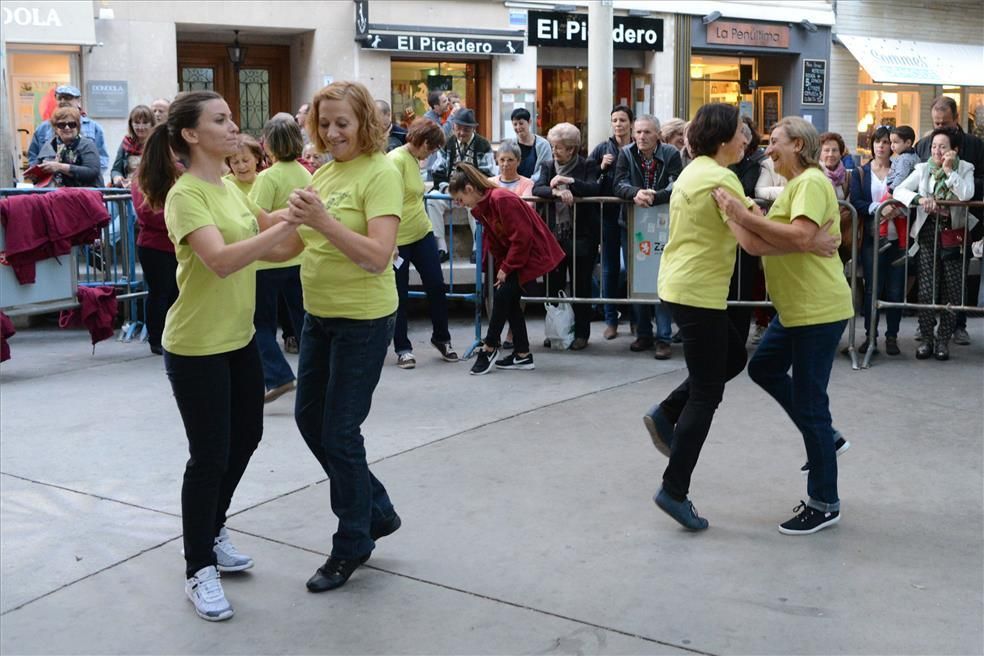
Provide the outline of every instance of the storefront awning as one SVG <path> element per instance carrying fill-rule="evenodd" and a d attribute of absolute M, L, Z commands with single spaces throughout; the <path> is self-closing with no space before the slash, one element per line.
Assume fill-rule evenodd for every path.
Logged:
<path fill-rule="evenodd" d="M 43 1 L 39 0 L 5 0 L 0 10 L 4 39 L 7 43 L 52 44 L 71 45 L 96 45 L 93 3 L 89 0 Z"/>
<path fill-rule="evenodd" d="M 836 38 L 844 44 L 875 82 L 887 83 L 974 86 L 984 86 L 984 46 L 865 37 L 839 34 Z"/>

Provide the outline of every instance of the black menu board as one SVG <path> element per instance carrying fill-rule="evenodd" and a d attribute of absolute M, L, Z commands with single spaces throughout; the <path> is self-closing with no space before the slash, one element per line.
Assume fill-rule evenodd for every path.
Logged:
<path fill-rule="evenodd" d="M 826 78 L 827 64 L 826 60 L 810 59 L 803 59 L 803 71 L 802 94 L 801 104 L 806 105 L 823 105 L 825 101 Z"/>

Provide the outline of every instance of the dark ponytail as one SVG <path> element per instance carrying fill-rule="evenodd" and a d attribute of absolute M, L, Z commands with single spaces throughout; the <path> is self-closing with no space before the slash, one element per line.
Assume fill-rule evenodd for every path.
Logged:
<path fill-rule="evenodd" d="M 449 194 L 459 193 L 464 191 L 466 185 L 470 184 L 476 191 L 483 191 L 497 188 L 497 185 L 491 182 L 480 170 L 469 164 L 463 162 L 456 165 L 455 170 L 450 177 L 448 189 Z"/>
<path fill-rule="evenodd" d="M 195 128 L 198 124 L 203 104 L 209 101 L 223 98 L 213 91 L 194 91 L 179 93 L 169 108 L 167 119 L 155 127 L 145 143 L 137 178 L 139 187 L 150 207 L 156 210 L 163 208 L 167 194 L 179 176 L 179 172 L 175 160 L 175 155 L 190 161 L 190 147 L 181 134 L 182 129 Z"/>

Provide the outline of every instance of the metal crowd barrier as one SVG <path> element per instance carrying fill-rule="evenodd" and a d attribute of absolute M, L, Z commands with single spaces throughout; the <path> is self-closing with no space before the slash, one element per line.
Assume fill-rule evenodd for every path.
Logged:
<path fill-rule="evenodd" d="M 603 296 L 596 298 L 591 298 L 572 296 L 550 296 L 549 277 L 547 277 L 546 296 L 522 296 L 523 301 L 541 303 L 579 303 L 629 305 L 659 305 L 662 301 L 655 299 L 631 297 L 631 281 L 629 281 L 626 298 L 612 298 Z M 577 229 L 577 207 L 586 203 L 599 204 L 599 214 L 603 217 L 605 203 L 616 203 L 632 207 L 634 202 L 615 197 L 585 197 L 574 199 L 572 218 L 572 241 L 576 241 Z M 775 307 L 766 294 L 766 300 L 742 300 L 741 295 L 741 266 L 738 266 L 738 299 L 727 301 L 728 307 Z M 857 265 L 859 244 L 856 238 L 852 240 L 851 255 L 848 274 L 853 304 L 857 294 Z M 856 327 L 857 311 L 848 324 L 848 352 L 854 370 L 859 370 L 860 366 L 856 346 Z M 839 206 L 847 208 L 850 212 L 853 235 L 857 235 L 858 225 L 857 210 L 848 201 L 839 201 Z M 540 203 L 554 203 L 557 199 L 547 199 L 536 197 L 524 197 L 523 200 Z M 576 278 L 577 257 L 573 259 L 571 277 Z M 600 250 L 604 250 L 604 231 L 601 232 Z M 766 210 L 769 204 L 763 201 L 755 201 Z M 737 248 L 737 257 L 742 258 L 742 250 Z M 479 325 L 476 333 L 481 334 Z"/>
<path fill-rule="evenodd" d="M 873 335 L 877 331 L 878 309 L 925 310 L 978 313 L 982 311 L 980 307 L 966 305 L 966 290 L 967 264 L 966 249 L 970 248 L 969 221 L 964 223 L 963 244 L 961 251 L 961 300 L 959 305 L 937 303 L 937 287 L 936 272 L 938 267 L 933 266 L 933 291 L 932 302 L 928 304 L 908 302 L 905 293 L 901 302 L 884 301 L 878 298 L 879 268 L 877 260 L 881 254 L 877 251 L 877 240 L 873 252 L 873 260 L 870 273 L 871 295 L 871 305 L 867 309 L 869 313 L 869 323 Z M 879 203 L 873 216 L 876 224 L 884 208 L 895 205 L 905 210 L 906 234 L 910 231 L 912 208 L 892 198 Z M 936 201 L 938 205 L 948 207 L 984 207 L 984 201 Z M 870 368 L 875 345 L 871 344 L 866 353 L 861 368 Z M 939 247 L 939 221 L 935 225 L 933 257 L 935 263 Z M 904 261 L 905 279 L 909 277 L 909 257 Z"/>
<path fill-rule="evenodd" d="M 73 280 L 76 286 L 113 286 L 117 291 L 116 299 L 123 303 L 123 326 L 119 336 L 120 341 L 129 341 L 135 337 L 145 338 L 145 328 L 142 322 L 138 321 L 137 302 L 143 302 L 147 294 L 142 278 L 137 266 L 135 238 L 135 215 L 130 191 L 118 188 L 90 188 L 101 194 L 110 216 L 110 221 L 94 244 L 74 247 L 71 253 L 74 276 Z M 26 316 L 54 312 L 78 307 L 80 303 L 74 298 L 74 288 L 72 298 L 49 303 L 35 303 L 7 308 L 3 311 L 10 316 Z M 57 188 L 2 188 L 0 192 L 0 197 L 56 192 Z"/>

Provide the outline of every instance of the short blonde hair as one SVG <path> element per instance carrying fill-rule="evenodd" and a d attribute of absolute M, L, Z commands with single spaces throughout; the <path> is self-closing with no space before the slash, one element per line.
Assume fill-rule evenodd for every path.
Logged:
<path fill-rule="evenodd" d="M 668 142 L 680 135 L 685 135 L 687 124 L 687 122 L 679 118 L 671 118 L 664 122 L 661 127 L 661 140 L 664 142 Z"/>
<path fill-rule="evenodd" d="M 319 131 L 319 121 L 320 103 L 325 100 L 336 101 L 344 100 L 348 102 L 358 122 L 358 149 L 361 154 L 370 154 L 376 152 L 384 152 L 387 144 L 387 131 L 389 126 L 384 124 L 374 100 L 365 86 L 358 82 L 346 81 L 336 81 L 316 92 L 310 104 L 306 127 L 311 140 L 321 153 L 329 150 Z"/>
<path fill-rule="evenodd" d="M 579 129 L 572 124 L 564 122 L 565 123 L 558 123 L 549 130 L 547 136 L 548 141 L 558 140 L 564 145 L 575 149 L 579 149 L 581 144 L 581 135 Z"/>
<path fill-rule="evenodd" d="M 802 144 L 802 149 L 798 152 L 800 166 L 805 169 L 810 168 L 819 168 L 819 157 L 821 146 L 819 134 L 813 124 L 799 117 L 790 116 L 784 118 L 777 123 L 773 129 L 782 128 L 788 138 L 792 141 L 799 140 Z"/>

